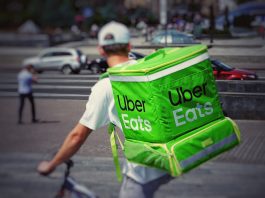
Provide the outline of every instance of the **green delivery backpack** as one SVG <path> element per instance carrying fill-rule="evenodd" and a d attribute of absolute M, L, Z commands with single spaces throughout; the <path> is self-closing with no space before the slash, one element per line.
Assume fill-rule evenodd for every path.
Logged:
<path fill-rule="evenodd" d="M 197 166 L 219 154 L 239 144 L 240 138 L 240 133 L 238 127 L 230 118 L 224 117 L 219 100 L 214 77 L 206 46 L 202 45 L 193 45 L 195 46 L 180 48 L 167 48 L 161 49 L 150 55 L 137 61 L 134 65 L 126 64 L 108 69 L 108 74 L 111 82 L 115 104 L 122 127 L 125 138 L 125 142 L 122 146 L 125 156 L 129 161 L 143 165 L 160 169 L 167 171 L 173 176 L 177 176 Z M 119 169 L 117 160 L 115 138 L 112 126 L 109 130 L 111 135 L 112 142 L 112 146 L 116 168 Z M 118 179 L 122 174 L 118 173 Z"/>

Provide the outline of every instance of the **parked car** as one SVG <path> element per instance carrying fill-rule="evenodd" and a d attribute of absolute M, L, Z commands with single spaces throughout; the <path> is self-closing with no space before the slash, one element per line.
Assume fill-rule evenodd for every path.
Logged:
<path fill-rule="evenodd" d="M 155 32 L 151 39 L 151 44 L 166 44 L 164 43 L 171 44 L 197 44 L 200 42 L 196 42 L 192 34 L 183 33 L 175 30 L 170 30 L 164 31 L 166 30 L 162 30 Z"/>
<path fill-rule="evenodd" d="M 86 56 L 79 50 L 78 49 L 70 48 L 49 48 L 40 52 L 38 56 L 25 59 L 22 64 L 24 65 L 27 64 L 31 64 L 37 72 L 42 73 L 40 72 L 51 70 L 58 70 L 65 74 L 78 73 L 79 73 L 82 67 L 85 67 L 87 60 Z"/>
<path fill-rule="evenodd" d="M 237 69 L 230 66 L 218 60 L 216 60 L 212 59 L 211 61 L 214 75 L 217 80 L 254 80 L 258 79 L 258 76 L 253 72 L 247 70 Z"/>
<path fill-rule="evenodd" d="M 87 62 L 86 69 L 91 71 L 94 74 L 107 72 L 106 71 L 108 67 L 108 65 L 106 59 L 107 58 L 102 57 L 97 58 L 92 60 L 88 60 Z"/>
<path fill-rule="evenodd" d="M 108 65 L 106 59 L 104 57 L 100 57 L 90 61 L 89 59 L 87 62 L 86 69 L 90 70 L 93 74 L 102 73 L 106 72 L 106 71 L 108 67 Z M 129 55 L 128 55 L 130 59 L 134 59 L 136 60 L 144 57 L 145 55 L 142 54 L 137 52 L 129 52 Z"/>

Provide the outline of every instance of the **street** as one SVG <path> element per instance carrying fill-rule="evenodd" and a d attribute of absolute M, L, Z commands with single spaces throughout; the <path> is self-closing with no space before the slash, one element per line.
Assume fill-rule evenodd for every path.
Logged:
<path fill-rule="evenodd" d="M 60 166 L 51 177 L 42 177 L 36 173 L 36 166 L 41 160 L 48 159 L 54 154 L 62 143 L 65 137 L 78 121 L 83 113 L 91 88 L 98 79 L 99 75 L 92 75 L 87 71 L 83 71 L 78 75 L 63 75 L 58 72 L 48 72 L 38 75 L 39 83 L 33 86 L 36 99 L 37 118 L 41 121 L 35 124 L 30 123 L 30 115 L 29 102 L 25 107 L 23 125 L 17 125 L 17 110 L 18 106 L 16 74 L 20 67 L 20 60 L 35 53 L 41 49 L 28 49 L 24 51 L 18 48 L 10 48 L 6 50 L 1 46 L 0 55 L 2 62 L 0 66 L 0 124 L 1 128 L 0 149 L 0 194 L 2 198 L 24 197 L 39 198 L 53 197 L 62 182 L 64 166 Z M 189 198 L 210 198 L 214 197 L 221 198 L 260 198 L 265 197 L 264 187 L 265 183 L 265 136 L 264 132 L 265 124 L 264 119 L 250 119 L 251 116 L 265 110 L 256 105 L 249 110 L 253 114 L 246 118 L 235 119 L 242 133 L 242 143 L 234 149 L 173 180 L 159 190 L 155 197 L 172 198 L 176 197 Z M 92 133 L 74 158 L 75 164 L 71 174 L 79 181 L 93 191 L 100 197 L 107 198 L 117 197 L 120 185 L 116 180 L 109 140 L 107 129 L 104 127 Z M 257 81 L 235 82 L 217 81 L 221 97 L 227 97 L 227 102 L 243 101 L 244 98 L 252 97 L 254 101 L 264 102 L 264 79 L 265 75 L 264 54 L 264 49 L 256 39 L 247 55 L 248 46 L 241 47 L 235 46 L 241 44 L 234 41 L 229 42 L 237 48 L 222 47 L 212 48 L 210 52 L 212 56 L 218 57 L 241 68 L 250 69 L 257 72 L 261 78 Z M 91 57 L 96 56 L 95 46 L 91 47 L 79 46 Z M 244 110 L 243 103 L 236 108 L 238 114 Z M 222 43 L 219 40 L 218 45 L 227 45 L 227 41 Z M 228 104 L 227 110 L 235 111 Z"/>
<path fill-rule="evenodd" d="M 0 183 L 0 193 L 2 198 L 23 197 L 41 198 L 48 197 L 52 197 L 62 182 L 62 173 L 65 166 L 61 166 L 50 179 L 40 176 L 36 173 L 36 168 L 37 164 L 40 160 L 47 159 L 55 152 L 62 142 L 65 136 L 75 124 L 83 113 L 86 101 L 84 100 L 40 99 L 36 99 L 37 109 L 37 115 L 41 122 L 36 124 L 30 124 L 30 113 L 28 108 L 25 109 L 24 120 L 25 124 L 21 125 L 16 125 L 17 98 L 0 98 L 1 113 L 0 120 L 1 129 L 0 150 L 0 174 L 3 178 Z M 241 145 L 215 159 L 184 175 L 177 179 L 171 181 L 169 185 L 163 186 L 158 193 L 156 197 L 183 197 L 187 198 L 192 197 L 256 197 L 260 198 L 264 196 L 265 172 L 265 139 L 264 135 L 265 121 L 237 120 L 242 134 L 242 141 Z M 79 152 L 74 158 L 75 166 L 72 170 L 72 175 L 79 181 L 96 192 L 101 197 L 117 197 L 119 185 L 115 177 L 115 173 L 111 155 L 109 139 L 106 128 L 102 128 L 93 132 Z"/>

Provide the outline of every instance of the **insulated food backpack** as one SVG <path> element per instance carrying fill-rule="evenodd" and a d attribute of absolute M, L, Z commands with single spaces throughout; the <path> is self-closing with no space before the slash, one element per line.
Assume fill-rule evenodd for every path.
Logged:
<path fill-rule="evenodd" d="M 108 74 L 111 82 L 115 104 L 122 127 L 125 138 L 124 146 L 122 146 L 125 156 L 129 161 L 143 165 L 153 167 L 167 171 L 173 176 L 177 176 L 191 169 L 240 143 L 240 133 L 238 127 L 230 118 L 224 117 L 219 100 L 214 77 L 206 46 L 202 45 L 193 45 L 195 46 L 180 48 L 167 48 L 161 49 L 139 60 L 134 64 L 125 64 L 108 69 Z M 113 150 L 115 154 L 115 145 L 112 144 Z M 114 136 L 111 132 L 113 143 L 114 141 Z"/>

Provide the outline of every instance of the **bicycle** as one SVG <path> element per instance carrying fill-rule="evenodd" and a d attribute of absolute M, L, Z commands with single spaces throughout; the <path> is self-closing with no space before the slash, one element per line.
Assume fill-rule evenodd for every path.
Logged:
<path fill-rule="evenodd" d="M 70 176 L 70 170 L 74 165 L 74 163 L 71 159 L 65 162 L 66 166 L 66 169 L 64 173 L 64 179 L 63 183 L 60 188 L 58 192 L 56 193 L 55 198 L 97 198 L 97 196 L 91 191 L 84 186 L 80 184 L 71 177 Z"/>

